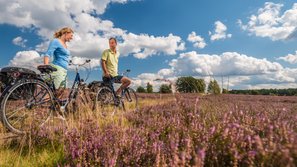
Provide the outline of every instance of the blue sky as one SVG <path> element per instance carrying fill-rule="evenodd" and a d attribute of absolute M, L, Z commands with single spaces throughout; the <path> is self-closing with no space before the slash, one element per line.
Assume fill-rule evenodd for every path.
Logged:
<path fill-rule="evenodd" d="M 48 0 L 40 2 L 33 0 L 13 1 L 0 1 L 0 54 L 1 58 L 0 67 L 9 66 L 29 66 L 33 68 L 42 62 L 42 55 L 46 49 L 54 31 L 65 26 L 71 26 L 75 31 L 75 39 L 68 45 L 74 60 L 80 62 L 86 59 L 92 59 L 92 65 L 93 69 L 89 80 L 100 80 L 101 76 L 99 61 L 101 52 L 108 47 L 107 39 L 112 36 L 116 36 L 119 40 L 119 49 L 121 53 L 120 64 L 120 72 L 128 68 L 132 70 L 130 76 L 133 80 L 134 87 L 151 82 L 154 86 L 156 91 L 161 82 L 153 81 L 158 78 L 166 78 L 174 81 L 181 76 L 193 76 L 199 78 L 204 78 L 207 82 L 212 79 L 217 79 L 220 83 L 223 76 L 223 88 L 228 84 L 230 89 L 273 88 L 281 88 L 296 87 L 297 39 L 297 4 L 293 0 L 267 1 L 254 0 L 244 1 L 229 0 L 227 4 L 225 1 L 203 0 L 140 0 L 136 1 L 126 0 L 104 0 L 100 1 L 90 0 L 59 0 L 59 3 Z M 71 81 L 74 73 L 70 71 L 69 80 Z"/>

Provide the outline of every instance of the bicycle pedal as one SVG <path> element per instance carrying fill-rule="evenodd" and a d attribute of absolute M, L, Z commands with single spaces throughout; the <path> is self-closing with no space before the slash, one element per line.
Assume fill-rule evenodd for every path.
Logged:
<path fill-rule="evenodd" d="M 60 100 L 58 101 L 61 106 L 64 106 L 67 102 L 67 100 L 65 98 L 64 100 Z"/>
<path fill-rule="evenodd" d="M 118 106 L 121 104 L 120 98 L 119 100 L 118 98 L 115 102 L 115 105 Z"/>

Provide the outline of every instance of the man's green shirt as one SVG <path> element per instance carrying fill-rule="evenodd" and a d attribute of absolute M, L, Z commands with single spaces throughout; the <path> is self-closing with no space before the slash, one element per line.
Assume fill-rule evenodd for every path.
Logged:
<path fill-rule="evenodd" d="M 119 54 L 118 50 L 115 54 L 111 49 L 107 49 L 102 53 L 102 57 L 101 59 L 106 61 L 106 67 L 109 73 L 112 77 L 114 77 L 118 75 L 118 62 Z"/>

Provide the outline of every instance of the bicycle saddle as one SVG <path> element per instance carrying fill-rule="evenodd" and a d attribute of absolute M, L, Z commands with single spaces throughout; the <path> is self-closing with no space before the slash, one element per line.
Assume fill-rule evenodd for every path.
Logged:
<path fill-rule="evenodd" d="M 50 73 L 54 71 L 56 71 L 58 70 L 50 65 L 40 65 L 36 68 L 42 73 Z"/>

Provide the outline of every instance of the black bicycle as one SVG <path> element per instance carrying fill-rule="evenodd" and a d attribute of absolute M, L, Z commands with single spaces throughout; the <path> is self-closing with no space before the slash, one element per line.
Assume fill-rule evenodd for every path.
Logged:
<path fill-rule="evenodd" d="M 90 62 L 90 60 L 86 60 L 83 64 L 75 64 L 70 61 L 70 65 L 76 65 L 76 76 L 74 82 L 67 98 L 65 99 L 59 99 L 56 94 L 56 89 L 54 85 L 53 79 L 50 74 L 57 70 L 53 67 L 49 65 L 44 65 L 38 66 L 38 70 L 42 73 L 37 75 L 33 78 L 26 78 L 18 80 L 16 83 L 6 88 L 3 92 L 0 99 L 1 101 L 1 119 L 5 127 L 12 132 L 18 134 L 24 134 L 29 131 L 34 127 L 40 127 L 46 124 L 51 117 L 54 113 L 64 118 L 64 114 L 66 111 L 68 106 L 75 103 L 76 98 L 81 91 L 83 92 L 87 87 L 84 81 L 80 77 L 78 70 L 79 67 L 84 65 Z"/>
<path fill-rule="evenodd" d="M 97 110 L 102 113 L 103 117 L 109 114 L 113 115 L 117 110 L 118 109 L 126 111 L 126 110 L 137 111 L 138 111 L 138 98 L 136 93 L 133 88 L 128 87 L 122 90 L 121 95 L 122 96 L 117 96 L 114 87 L 114 82 L 113 84 L 112 79 L 106 82 L 102 81 L 101 80 L 97 93 L 94 104 L 95 110 Z M 127 76 L 127 75 L 130 71 L 131 70 L 126 70 L 123 74 L 123 76 Z"/>

